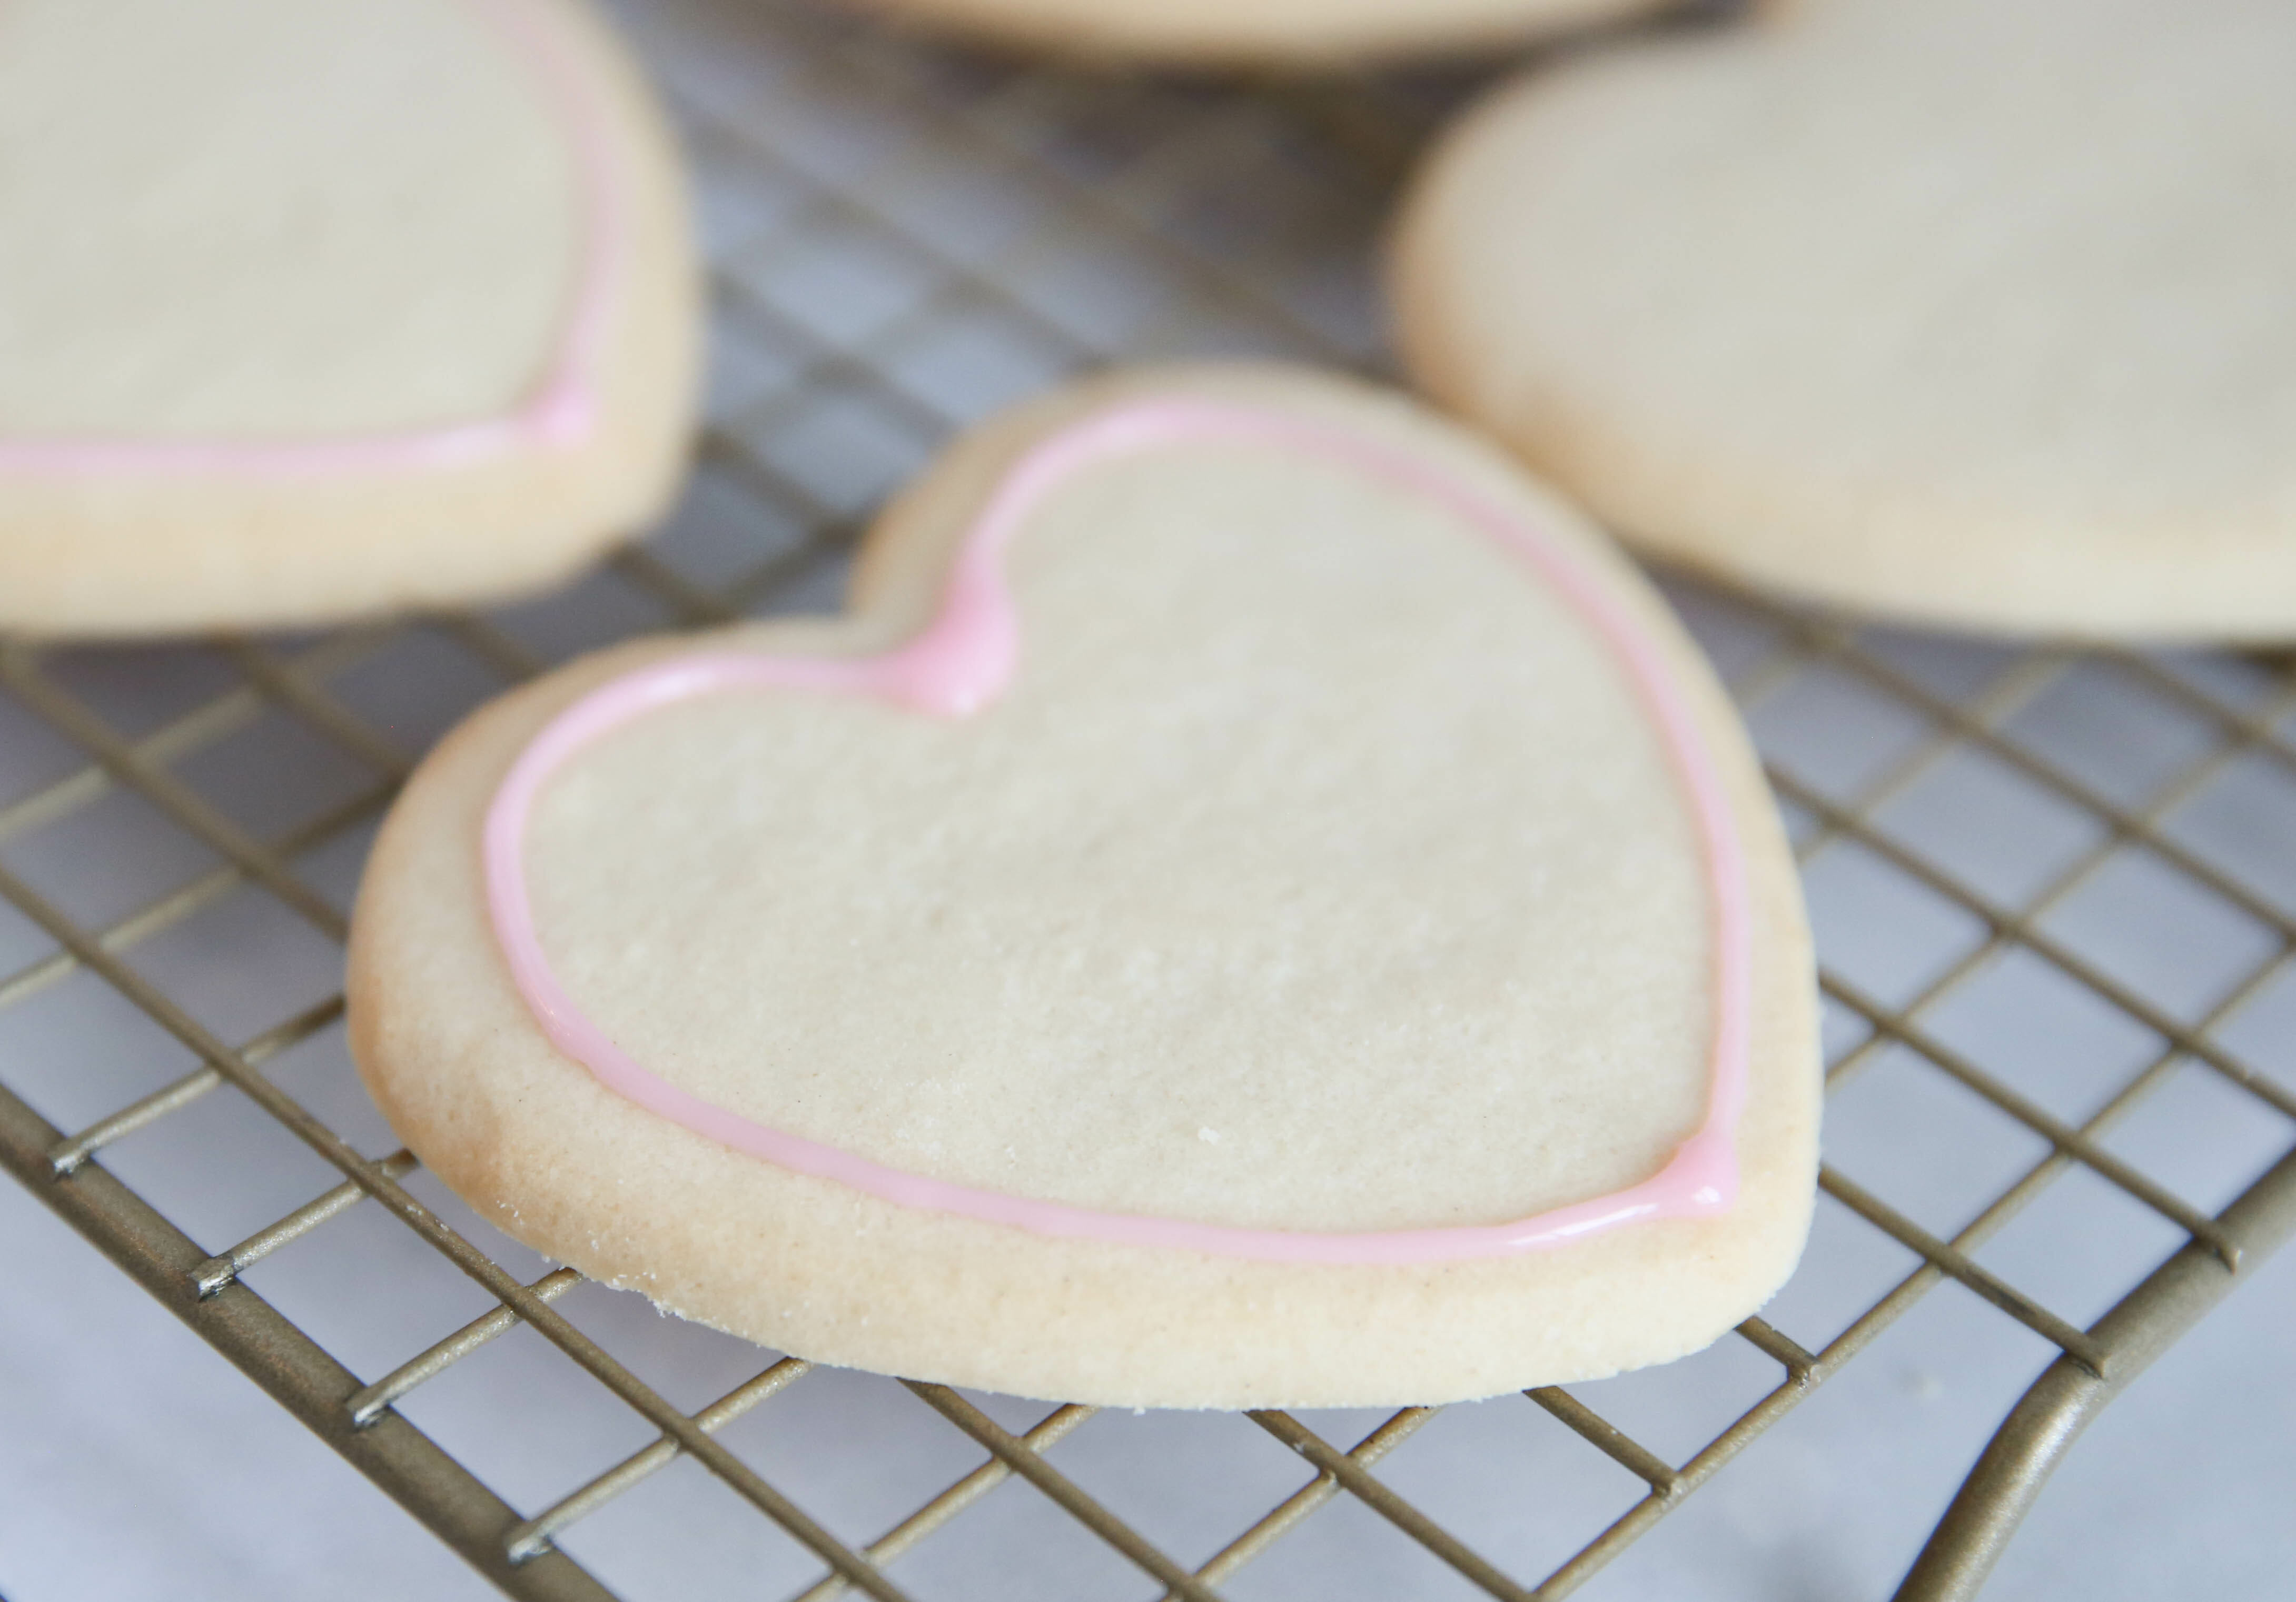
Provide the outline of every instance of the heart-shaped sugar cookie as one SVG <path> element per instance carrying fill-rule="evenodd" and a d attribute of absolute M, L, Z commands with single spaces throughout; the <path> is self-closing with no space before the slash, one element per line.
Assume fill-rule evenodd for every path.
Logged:
<path fill-rule="evenodd" d="M 569 669 L 482 712 L 424 765 L 385 830 L 359 903 L 351 971 L 354 1040 L 368 1083 L 416 1152 L 522 1238 L 679 1311 L 808 1356 L 1038 1394 L 1168 1406 L 1432 1401 L 1613 1370 L 1701 1345 L 1759 1304 L 1792 1263 L 1810 1206 L 1816 1091 L 1808 954 L 1789 857 L 1728 707 L 1661 606 L 1597 536 L 1476 445 L 1391 398 L 1313 375 L 1251 369 L 1183 371 L 1103 383 L 1024 409 L 968 437 L 890 515 L 869 544 L 853 617 L 626 648 Z"/>
<path fill-rule="evenodd" d="M 0 10 L 0 627 L 45 633 L 131 633 L 222 625 L 297 622 L 501 594 L 558 577 L 652 512 L 668 495 L 683 453 L 697 338 L 693 274 L 674 151 L 635 71 L 578 0 L 18 0 Z"/>
<path fill-rule="evenodd" d="M 2296 184 L 2296 10 L 2276 0 L 1953 0 L 1915 4 L 1812 0 L 1775 23 L 1586 56 L 1503 89 L 1447 138 L 1414 191 L 1398 236 L 1393 289 L 1408 365 L 1432 394 L 1494 432 L 1640 546 L 1751 584 L 1882 616 L 1988 628 L 2166 637 L 2285 638 L 2296 628 L 2296 213 L 2284 200 Z"/>

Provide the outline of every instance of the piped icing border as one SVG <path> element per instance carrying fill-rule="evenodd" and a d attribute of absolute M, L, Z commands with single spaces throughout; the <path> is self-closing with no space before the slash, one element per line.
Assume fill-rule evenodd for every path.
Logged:
<path fill-rule="evenodd" d="M 627 209 L 623 174 L 605 135 L 606 119 L 594 83 L 534 0 L 464 0 L 526 57 L 575 155 L 579 239 L 572 298 L 541 379 L 528 396 L 507 413 L 465 421 L 333 438 L 147 438 L 78 436 L 0 438 L 0 471 L 54 475 L 163 473 L 300 477 L 338 473 L 441 470 L 456 468 L 527 448 L 565 448 L 586 441 L 597 425 L 596 381 L 627 249 Z"/>
<path fill-rule="evenodd" d="M 1713 1214 L 1733 1205 L 1739 1179 L 1733 1136 L 1747 1093 L 1752 941 L 1743 853 L 1727 793 L 1661 651 L 1595 575 L 1529 520 L 1407 454 L 1337 426 L 1276 412 L 1208 400 L 1167 397 L 1125 404 L 1086 418 L 1035 445 L 1005 475 L 957 549 L 935 618 L 907 643 L 874 657 L 840 658 L 704 650 L 652 662 L 590 691 L 555 715 L 514 760 L 487 810 L 481 846 L 487 906 L 515 985 L 550 1042 L 618 1094 L 722 1145 L 896 1204 L 1059 1236 L 1270 1261 L 1327 1263 L 1414 1263 L 1540 1251 L 1641 1220 Z M 1503 1223 L 1357 1232 L 1251 1229 L 1077 1207 L 968 1187 L 901 1170 L 744 1118 L 668 1083 L 630 1058 L 572 1001 L 551 969 L 535 928 L 524 858 L 528 821 L 539 793 L 564 762 L 607 733 L 660 709 L 699 697 L 746 690 L 786 690 L 871 698 L 939 717 L 963 717 L 994 701 L 1020 660 L 1020 624 L 1002 570 L 1004 551 L 1034 510 L 1062 484 L 1103 462 L 1189 443 L 1245 443 L 1332 461 L 1426 497 L 1517 553 L 1591 626 L 1622 668 L 1662 740 L 1701 838 L 1710 898 L 1716 994 L 1706 1117 L 1657 1174 L 1630 1188 Z"/>

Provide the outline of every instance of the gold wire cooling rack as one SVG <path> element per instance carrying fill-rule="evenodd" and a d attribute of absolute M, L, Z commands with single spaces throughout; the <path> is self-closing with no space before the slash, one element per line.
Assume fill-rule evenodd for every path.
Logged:
<path fill-rule="evenodd" d="M 623 18 L 666 86 L 700 171 L 717 315 L 709 429 L 694 490 L 669 527 L 567 595 L 523 607 L 287 638 L 94 653 L 0 644 L 0 1156 L 20 1181 L 506 1593 L 536 1599 L 616 1595 L 582 1544 L 660 1469 L 699 1465 L 781 1544 L 741 1593 L 900 1598 L 963 1573 L 935 1594 L 1216 1598 L 1345 1515 L 1385 1526 L 1414 1562 L 1315 1595 L 1562 1597 L 1620 1556 L 1942 1287 L 2011 1343 L 2013 1405 L 1901 1584 L 1907 1599 L 1971 1596 L 2079 1429 L 2296 1227 L 2296 1094 L 2263 1029 L 2296 950 L 2296 669 L 2250 658 L 1979 647 L 1849 626 L 1685 585 L 1676 593 L 1744 704 L 1797 837 L 1821 931 L 1832 1107 L 1819 1227 L 1803 1271 L 1775 1305 L 1653 1391 L 1543 1388 L 1521 1413 L 1410 1408 L 1385 1417 L 1220 1416 L 1222 1451 L 1289 1450 L 1233 1483 L 1186 1442 L 1165 1453 L 1214 1496 L 1185 1541 L 1165 1535 L 1123 1473 L 1166 1451 L 1151 1418 L 1087 1475 L 1052 1451 L 1089 1418 L 913 1383 L 935 1442 L 853 1450 L 901 1500 L 829 1528 L 816 1461 L 737 1448 L 742 1426 L 821 1394 L 849 1413 L 902 1385 L 750 1355 L 750 1377 L 699 1409 L 641 1376 L 571 1270 L 545 1271 L 423 1177 L 347 1081 L 334 951 L 366 836 L 424 740 L 480 698 L 624 633 L 831 605 L 857 523 L 955 426 L 1058 377 L 1120 357 L 1271 353 L 1379 370 L 1371 246 L 1409 156 L 1464 84 L 1428 78 L 1267 86 L 1082 77 L 928 46 L 796 4 L 630 0 Z M 490 1360 L 504 1385 L 555 1353 L 637 1434 L 628 1454 L 489 1476 L 427 1399 Z M 1440 1418 L 1474 1414 L 1480 1476 L 1525 1475 L 1506 1518 L 1443 1508 L 1406 1470 Z M 988 1494 L 1015 1476 L 1039 1494 L 1035 1591 L 1007 1568 L 934 1571 L 927 1559 L 1020 1493 Z M 135 1189 L 139 1148 L 234 1099 L 289 1149 L 250 1165 L 194 1140 Z M 444 1263 L 484 1311 L 415 1334 L 368 1309 Z M 380 1266 L 266 1282 L 274 1266 L 349 1257 L 359 1217 L 404 1225 Z M 211 1201 L 251 1179 L 311 1198 L 249 1231 Z M 2218 1116 L 2147 1139 L 2147 1108 L 2213 1093 Z M 1532 1429 L 1553 1434 L 1536 1475 L 1496 1443 Z M 99 1073 L 70 1020 L 109 1008 Z"/>

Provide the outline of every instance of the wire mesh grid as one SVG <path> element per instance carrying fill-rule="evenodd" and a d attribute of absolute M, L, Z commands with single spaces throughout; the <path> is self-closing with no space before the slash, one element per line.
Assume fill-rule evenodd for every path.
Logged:
<path fill-rule="evenodd" d="M 1685 584 L 1673 591 L 1745 707 L 1796 837 L 1820 930 L 1831 1108 L 1820 1218 L 1808 1263 L 1764 1317 L 1656 1380 L 1530 1391 L 1525 1410 L 1407 1409 L 1390 1414 L 1104 1420 L 1128 1434 L 1092 1458 L 1054 1452 L 1092 1414 L 818 1369 L 724 1339 L 665 1381 L 614 1295 L 522 1253 L 426 1179 L 355 1087 L 341 1049 L 339 941 L 366 838 L 423 743 L 489 692 L 628 632 L 831 606 L 859 521 L 956 426 L 1054 380 L 1120 357 L 1273 353 L 1379 371 L 1372 244 L 1399 174 L 1463 82 L 1427 78 L 1266 86 L 1083 77 L 921 45 L 800 4 L 629 3 L 622 17 L 668 90 L 699 171 L 716 315 L 708 434 L 695 485 L 668 527 L 566 593 L 520 607 L 289 637 L 108 652 L 0 644 L 0 1154 L 21 1180 L 505 1591 L 537 1598 L 644 1593 L 609 1526 L 672 1531 L 714 1482 L 747 1524 L 731 1541 L 748 1595 L 1242 1596 L 1305 1533 L 1351 1515 L 1395 1538 L 1397 1556 L 1295 1594 L 1564 1596 L 1609 1564 L 1942 1286 L 1971 1292 L 2018 1386 L 2051 1363 L 1921 1561 L 1906 1594 L 1965 1595 L 2068 1435 L 2296 1222 L 2296 1083 L 2272 1026 L 2296 1000 L 2296 670 L 2257 658 L 1993 648 L 1853 627 Z M 1536 1475 L 1542 1517 L 1443 1505 L 1414 1490 L 1412 1451 L 1472 1414 L 1449 1443 L 1491 1479 Z M 456 1385 L 514 1393 L 520 1451 L 457 1433 Z M 1202 1489 L 1184 1538 L 1124 1470 L 1160 1456 Z M 742 1424 L 805 1410 L 846 1451 L 787 1456 Z M 562 1451 L 551 1423 L 578 1397 L 619 1420 Z M 886 1396 L 902 1385 L 928 1410 L 886 1434 Z M 745 1375 L 705 1403 L 696 1374 Z"/>

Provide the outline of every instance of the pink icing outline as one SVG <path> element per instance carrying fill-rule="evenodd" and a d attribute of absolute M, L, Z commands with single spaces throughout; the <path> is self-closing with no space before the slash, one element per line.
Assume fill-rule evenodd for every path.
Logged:
<path fill-rule="evenodd" d="M 541 383 L 516 409 L 496 417 L 338 439 L 143 439 L 98 437 L 0 439 L 0 471 L 62 474 L 161 472 L 301 476 L 337 472 L 446 470 L 529 446 L 546 449 L 570 446 L 587 437 L 596 423 L 594 376 L 603 354 L 625 244 L 626 201 L 594 87 L 530 0 L 466 0 L 526 54 L 574 149 L 584 221 L 572 308 Z"/>
<path fill-rule="evenodd" d="M 484 822 L 484 873 L 490 915 L 514 983 L 550 1041 L 619 1094 L 723 1145 L 895 1203 L 1049 1234 L 1264 1260 L 1333 1263 L 1421 1263 L 1541 1250 L 1642 1219 L 1710 1215 L 1732 1206 L 1739 1180 L 1732 1136 L 1746 1095 L 1751 945 L 1743 860 L 1730 804 L 1660 652 L 1598 581 L 1532 526 L 1404 454 L 1324 425 L 1213 402 L 1151 399 L 1093 416 L 1036 445 L 1006 476 L 959 548 L 935 619 L 910 642 L 879 656 L 847 658 L 705 651 L 652 663 L 591 691 L 552 719 L 512 764 Z M 1161 445 L 1204 440 L 1263 444 L 1341 462 L 1428 497 L 1521 554 L 1595 629 L 1622 665 L 1661 734 L 1702 836 L 1714 913 L 1717 1001 L 1707 1117 L 1654 1177 L 1625 1189 L 1501 1224 L 1332 1233 L 1242 1228 L 1081 1208 L 981 1190 L 898 1170 L 742 1117 L 669 1084 L 633 1060 L 579 1009 L 552 971 L 533 924 L 524 857 L 525 830 L 534 799 L 563 761 L 612 730 L 680 700 L 739 689 L 776 688 L 870 697 L 939 716 L 964 716 L 995 699 L 1018 664 L 1020 626 L 1001 573 L 1001 555 L 1017 528 L 1045 496 L 1074 474 L 1104 461 Z"/>

